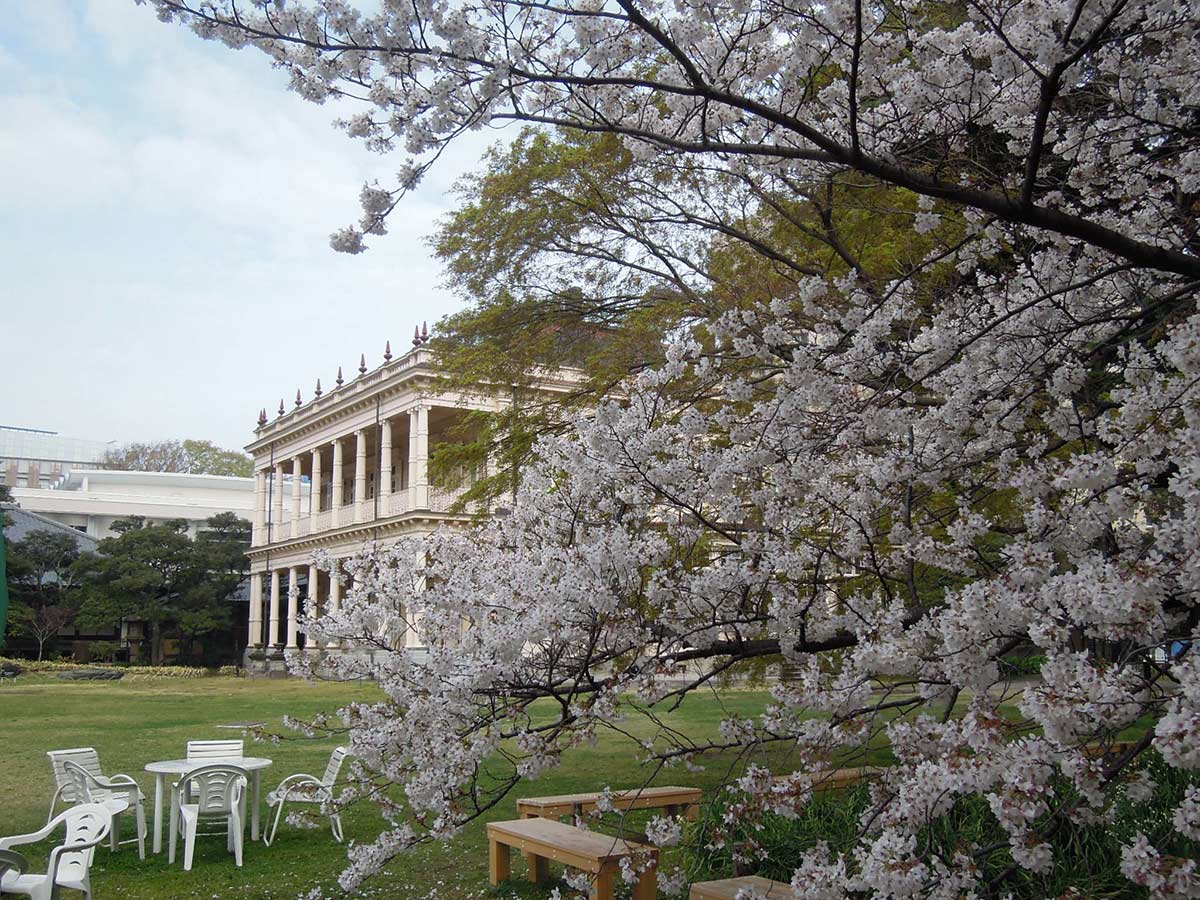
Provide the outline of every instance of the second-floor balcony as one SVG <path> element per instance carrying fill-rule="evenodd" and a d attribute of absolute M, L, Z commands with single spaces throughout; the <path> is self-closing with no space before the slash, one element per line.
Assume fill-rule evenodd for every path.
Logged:
<path fill-rule="evenodd" d="M 347 500 L 335 509 L 330 506 L 328 496 L 320 499 L 315 515 L 311 510 L 311 492 L 300 506 L 300 517 L 290 517 L 286 508 L 282 520 L 275 522 L 270 515 L 261 529 L 255 532 L 254 546 L 278 543 L 347 527 L 394 519 L 409 514 L 431 513 L 446 514 L 453 513 L 475 514 L 480 511 L 480 504 L 472 502 L 459 509 L 455 507 L 467 488 L 448 489 L 430 485 L 422 491 L 406 488 L 385 493 L 376 498 L 373 492 L 363 501 Z"/>
<path fill-rule="evenodd" d="M 295 432 L 256 446 L 256 488 L 254 546 L 262 546 L 399 517 L 458 512 L 477 513 L 477 508 L 459 510 L 455 507 L 465 488 L 446 490 L 431 483 L 429 467 L 432 446 L 472 441 L 480 425 L 472 419 L 469 409 L 445 405 L 401 391 L 393 400 L 381 400 L 374 406 L 358 404 L 342 419 L 295 420 Z M 465 485 L 484 473 L 463 471 Z"/>

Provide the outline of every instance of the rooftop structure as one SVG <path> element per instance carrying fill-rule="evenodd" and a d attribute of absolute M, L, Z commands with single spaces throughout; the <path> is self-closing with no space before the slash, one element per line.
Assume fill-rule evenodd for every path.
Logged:
<path fill-rule="evenodd" d="M 101 462 L 106 452 L 116 447 L 117 443 L 63 436 L 54 431 L 0 425 L 0 480 L 10 488 L 20 487 L 37 489 L 53 487 L 66 474 L 76 468 L 92 468 Z"/>
<path fill-rule="evenodd" d="M 5 504 L 0 509 L 12 522 L 4 528 L 4 540 L 10 544 L 21 541 L 34 531 L 45 531 L 69 534 L 81 552 L 95 551 L 97 543 L 96 539 L 56 520 L 22 508 Z"/>

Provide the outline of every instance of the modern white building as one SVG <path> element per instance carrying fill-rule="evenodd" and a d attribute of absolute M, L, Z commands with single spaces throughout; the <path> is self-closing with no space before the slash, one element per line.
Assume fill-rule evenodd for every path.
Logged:
<path fill-rule="evenodd" d="M 461 492 L 444 491 L 430 484 L 428 471 L 429 449 L 444 440 L 463 440 L 464 417 L 472 410 L 499 411 L 510 401 L 502 392 L 453 390 L 439 377 L 432 351 L 420 346 L 394 360 L 388 350 L 383 364 L 371 372 L 361 363 L 358 377 L 344 382 L 340 371 L 334 387 L 304 403 L 297 392 L 295 408 L 285 411 L 282 401 L 277 416 L 268 422 L 264 410 L 253 440 L 245 449 L 254 457 L 255 491 L 246 669 L 252 674 L 282 674 L 284 649 L 306 646 L 297 626 L 299 598 L 305 598 L 309 609 L 340 608 L 342 584 L 314 565 L 313 552 L 324 549 L 334 560 L 350 557 L 370 544 L 433 531 L 444 523 L 467 523 L 473 512 L 449 512 Z M 545 392 L 566 392 L 577 385 L 577 372 L 548 373 L 539 386 Z"/>
<path fill-rule="evenodd" d="M 231 512 L 250 520 L 254 507 L 254 479 L 223 476 L 75 468 L 49 489 L 18 487 L 12 489 L 13 498 L 22 508 L 49 518 L 99 539 L 112 535 L 111 526 L 116 520 L 141 515 L 151 525 L 181 518 L 188 522 L 188 532 L 193 538 L 208 518 L 223 512 Z"/>

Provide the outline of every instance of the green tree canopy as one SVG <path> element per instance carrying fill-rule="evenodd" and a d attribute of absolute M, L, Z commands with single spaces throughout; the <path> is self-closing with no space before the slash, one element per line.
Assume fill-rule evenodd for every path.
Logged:
<path fill-rule="evenodd" d="M 143 443 L 135 442 L 107 452 L 102 460 L 103 467 L 122 470 L 144 471 L 248 477 L 252 475 L 252 459 L 239 451 L 222 449 L 209 441 L 186 439 Z"/>
<path fill-rule="evenodd" d="M 696 326 L 729 312 L 784 304 L 803 328 L 802 282 L 813 277 L 854 280 L 868 293 L 895 278 L 906 278 L 934 296 L 954 285 L 955 270 L 929 261 L 931 249 L 958 241 L 957 225 L 939 219 L 922 233 L 911 228 L 919 206 L 916 194 L 857 175 L 831 175 L 821 183 L 794 185 L 785 194 L 749 174 L 662 158 L 636 159 L 616 136 L 528 128 L 509 146 L 489 151 L 483 172 L 465 177 L 457 187 L 458 207 L 442 221 L 433 243 L 453 288 L 471 300 L 466 308 L 442 320 L 433 345 L 448 379 L 460 386 L 501 385 L 512 401 L 501 414 L 471 416 L 459 440 L 431 448 L 431 475 L 438 483 L 451 484 L 461 472 L 481 469 L 485 458 L 499 464 L 494 477 L 477 482 L 467 496 L 473 500 L 509 491 L 537 436 L 560 430 L 566 411 L 606 396 L 623 377 L 661 361 L 664 343 L 683 332 L 708 341 Z M 572 367 L 580 378 L 575 392 L 550 396 L 532 390 L 539 367 Z"/>
<path fill-rule="evenodd" d="M 164 638 L 169 631 L 177 631 L 189 639 L 226 627 L 231 622 L 230 595 L 240 585 L 248 568 L 243 554 L 248 545 L 249 523 L 228 512 L 209 519 L 196 541 L 189 538 L 184 520 L 152 525 L 137 516 L 113 524 L 116 535 L 100 541 L 97 555 L 81 562 L 80 568 L 86 589 L 80 620 L 86 623 L 106 623 L 124 619 L 144 622 L 149 628 L 152 662 L 162 663 Z"/>
<path fill-rule="evenodd" d="M 7 547 L 7 565 L 11 596 L 10 616 L 14 632 L 25 635 L 37 643 L 37 659 L 43 658 L 47 643 L 76 616 L 80 600 L 77 566 L 82 555 L 72 535 L 60 531 L 39 528 Z"/>

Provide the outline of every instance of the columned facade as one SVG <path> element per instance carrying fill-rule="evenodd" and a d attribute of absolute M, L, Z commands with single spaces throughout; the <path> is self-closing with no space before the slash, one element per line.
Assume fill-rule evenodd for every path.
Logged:
<path fill-rule="evenodd" d="M 255 460 L 255 509 L 251 559 L 251 593 L 247 666 L 251 674 L 280 674 L 285 649 L 316 653 L 343 652 L 338 641 L 307 642 L 300 621 L 301 614 L 338 611 L 350 587 L 340 563 L 372 545 L 430 532 L 444 524 L 468 524 L 481 509 L 453 509 L 458 497 L 480 473 L 463 472 L 463 484 L 456 489 L 432 488 L 428 470 L 431 446 L 443 441 L 462 439 L 472 411 L 500 412 L 508 401 L 483 391 L 469 393 L 448 389 L 439 381 L 431 352 L 421 346 L 400 358 L 386 357 L 384 364 L 301 405 L 269 422 L 261 415 L 254 442 L 246 447 Z M 572 391 L 578 380 L 567 372 L 559 381 L 548 381 L 546 391 Z M 312 558 L 319 549 L 329 555 L 332 571 L 321 570 Z M 425 652 L 416 633 L 405 641 L 410 652 Z"/>

